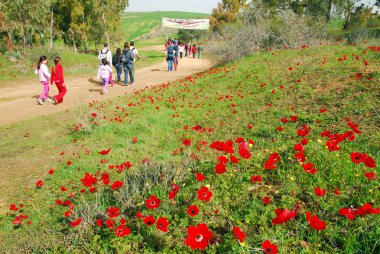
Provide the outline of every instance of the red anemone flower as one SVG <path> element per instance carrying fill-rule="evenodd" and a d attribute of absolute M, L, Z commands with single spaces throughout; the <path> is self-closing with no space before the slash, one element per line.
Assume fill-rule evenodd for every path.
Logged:
<path fill-rule="evenodd" d="M 82 222 L 82 218 L 78 218 L 77 220 L 70 222 L 70 224 L 72 227 L 76 227 L 77 226 Z"/>
<path fill-rule="evenodd" d="M 187 139 L 184 139 L 182 142 L 182 144 L 186 146 L 190 146 L 191 144 L 191 140 Z"/>
<path fill-rule="evenodd" d="M 308 163 L 304 164 L 302 164 L 302 166 L 305 172 L 309 174 L 313 174 L 317 172 L 317 169 L 314 168 L 314 164 Z"/>
<path fill-rule="evenodd" d="M 251 183 L 258 182 L 262 182 L 262 177 L 259 175 L 255 175 L 257 176 L 252 176 L 251 179 Z"/>
<path fill-rule="evenodd" d="M 209 202 L 211 197 L 212 197 L 213 193 L 206 187 L 204 187 L 200 188 L 197 192 L 198 198 L 199 200 L 203 200 L 207 202 Z"/>
<path fill-rule="evenodd" d="M 166 233 L 168 230 L 169 223 L 166 218 L 163 217 L 159 218 L 156 222 L 156 228 L 161 231 Z"/>
<path fill-rule="evenodd" d="M 152 195 L 149 199 L 145 200 L 146 206 L 147 204 L 148 209 L 155 209 L 159 207 L 161 200 L 159 199 L 154 195 Z"/>
<path fill-rule="evenodd" d="M 302 153 L 296 153 L 294 156 L 296 160 L 300 162 L 304 162 L 305 160 L 305 155 Z"/>
<path fill-rule="evenodd" d="M 340 216 L 345 216 L 347 219 L 352 220 L 354 219 L 356 214 L 354 209 L 350 208 L 341 208 L 339 211 Z"/>
<path fill-rule="evenodd" d="M 144 224 L 145 224 L 149 226 L 151 226 L 155 223 L 156 219 L 152 216 L 146 216 L 143 220 Z"/>
<path fill-rule="evenodd" d="M 365 177 L 370 180 L 376 180 L 377 178 L 374 172 L 365 172 Z"/>
<path fill-rule="evenodd" d="M 275 209 L 276 217 L 272 219 L 272 224 L 276 225 L 278 224 L 282 224 L 288 221 L 293 218 L 297 215 L 297 212 L 290 210 L 289 211 L 286 207 L 285 209 Z"/>
<path fill-rule="evenodd" d="M 205 180 L 205 176 L 200 172 L 198 172 L 197 174 L 196 172 L 196 177 L 197 181 L 201 181 Z"/>
<path fill-rule="evenodd" d="M 312 215 L 309 211 L 308 213 L 307 211 L 306 216 L 307 221 L 312 228 L 316 230 L 322 230 L 326 229 L 326 223 L 318 218 L 317 215 Z"/>
<path fill-rule="evenodd" d="M 243 243 L 246 236 L 246 235 L 239 227 L 235 227 L 234 229 L 233 227 L 233 234 L 236 239 L 238 239 L 239 242 Z"/>
<path fill-rule="evenodd" d="M 129 235 L 131 232 L 131 230 L 127 227 L 124 225 L 119 225 L 119 226 L 115 228 L 114 233 L 115 235 L 119 237 L 123 237 Z"/>
<path fill-rule="evenodd" d="M 267 240 L 262 243 L 263 252 L 266 253 L 274 254 L 278 253 L 278 250 L 276 245 L 271 243 L 269 240 Z"/>
<path fill-rule="evenodd" d="M 316 187 L 315 189 L 314 187 L 314 191 L 317 196 L 319 196 L 324 197 L 327 191 L 325 190 L 327 189 L 321 189 L 320 187 Z"/>
<path fill-rule="evenodd" d="M 226 172 L 226 165 L 224 163 L 220 163 L 216 165 L 215 170 L 217 174 L 222 174 Z"/>
<path fill-rule="evenodd" d="M 187 210 L 187 212 L 190 216 L 194 216 L 198 215 L 199 211 L 199 208 L 197 206 L 193 205 L 194 206 L 189 206 Z"/>
<path fill-rule="evenodd" d="M 102 150 L 101 152 L 97 152 L 102 155 L 106 155 L 109 154 L 109 153 L 111 149 L 112 148 L 110 148 L 106 150 Z"/>
<path fill-rule="evenodd" d="M 123 185 L 123 182 L 121 181 L 116 181 L 112 184 L 111 188 L 112 190 L 116 190 L 120 189 Z"/>
<path fill-rule="evenodd" d="M 213 234 L 209 229 L 206 224 L 203 223 L 196 226 L 189 226 L 187 230 L 188 235 L 185 241 L 185 244 L 194 250 L 197 249 L 205 249 L 208 245 L 210 239 L 212 238 Z"/>
<path fill-rule="evenodd" d="M 108 212 L 108 216 L 111 218 L 114 218 L 119 216 L 119 208 L 114 207 L 110 206 L 112 207 L 109 207 L 108 211 L 106 212 Z"/>
<path fill-rule="evenodd" d="M 41 188 L 43 185 L 43 181 L 42 180 L 38 180 L 36 183 L 36 187 L 39 188 Z"/>

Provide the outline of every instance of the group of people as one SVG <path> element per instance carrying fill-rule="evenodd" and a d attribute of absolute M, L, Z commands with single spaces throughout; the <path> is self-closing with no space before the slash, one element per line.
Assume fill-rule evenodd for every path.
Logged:
<path fill-rule="evenodd" d="M 124 45 L 123 49 L 117 48 L 113 56 L 110 50 L 107 43 L 104 43 L 104 48 L 99 52 L 98 59 L 101 62 L 98 70 L 97 77 L 102 83 L 103 88 L 102 93 L 107 94 L 109 85 L 113 87 L 114 83 L 112 77 L 114 67 L 116 71 L 117 82 L 121 82 L 121 76 L 124 70 L 124 85 L 126 86 L 135 84 L 135 62 L 140 59 L 138 51 L 135 47 L 134 40 L 129 43 L 127 41 Z M 39 75 L 40 82 L 43 86 L 43 90 L 37 101 L 41 105 L 45 102 L 49 102 L 53 101 L 49 97 L 49 85 L 56 84 L 59 93 L 53 97 L 55 104 L 62 103 L 67 90 L 64 79 L 63 70 L 60 57 L 54 57 L 54 66 L 49 73 L 47 65 L 47 56 L 40 56 L 35 73 Z M 203 50 L 201 44 L 192 46 L 190 42 L 183 44 L 175 38 L 173 40 L 169 39 L 165 42 L 166 54 L 166 61 L 168 64 L 168 71 L 177 71 L 178 63 L 178 59 L 182 59 L 183 55 L 195 58 L 197 54 L 201 59 Z"/>
<path fill-rule="evenodd" d="M 134 40 L 129 43 L 127 41 L 124 45 L 123 50 L 117 48 L 115 53 L 112 57 L 112 54 L 108 47 L 108 43 L 104 43 L 104 47 L 99 53 L 98 58 L 100 62 L 100 66 L 98 70 L 98 74 L 97 77 L 102 81 L 103 87 L 103 94 L 107 94 L 108 89 L 108 85 L 114 86 L 112 78 L 113 71 L 112 66 L 116 68 L 117 81 L 121 83 L 121 75 L 124 70 L 124 86 L 133 85 L 134 81 L 135 73 L 135 67 L 134 63 L 140 59 L 138 54 L 138 50 L 134 46 Z"/>
<path fill-rule="evenodd" d="M 113 56 L 106 43 L 105 42 L 104 47 L 99 53 L 98 60 L 101 62 L 98 70 L 97 77 L 101 80 L 103 87 L 102 94 L 107 94 L 109 85 L 113 86 L 114 84 L 112 77 L 113 70 L 111 66 L 115 67 L 117 75 L 117 81 L 121 83 L 121 77 L 123 70 L 125 74 L 124 79 L 124 85 L 133 85 L 135 74 L 134 62 L 139 59 L 138 50 L 134 47 L 134 43 L 132 40 L 130 43 L 126 42 L 122 51 L 119 47 Z M 60 57 L 55 57 L 54 60 L 55 65 L 49 72 L 49 68 L 46 66 L 48 61 L 46 56 L 40 56 L 35 73 L 39 75 L 40 82 L 43 86 L 43 90 L 37 101 L 41 106 L 45 102 L 52 102 L 49 96 L 50 87 L 54 82 L 57 87 L 59 93 L 53 97 L 55 104 L 62 103 L 64 97 L 67 92 L 67 88 L 65 84 L 63 70 Z"/>
<path fill-rule="evenodd" d="M 49 89 L 50 91 L 49 83 L 52 85 L 54 82 L 57 87 L 58 91 L 57 95 L 53 96 L 55 104 L 63 103 L 63 99 L 67 91 L 64 79 L 63 73 L 63 69 L 61 63 L 61 57 L 55 57 L 54 60 L 55 64 L 50 73 L 47 64 L 47 57 L 42 55 L 39 59 L 35 73 L 39 75 L 40 82 L 43 86 L 43 90 L 38 99 L 37 98 L 37 102 L 41 105 L 45 102 L 49 102 L 53 101 L 49 97 Z"/>
<path fill-rule="evenodd" d="M 202 57 L 203 48 L 202 48 L 201 44 L 197 45 L 191 45 L 191 42 L 186 43 L 182 44 L 180 41 L 175 38 L 172 41 L 170 38 L 165 42 L 166 54 L 166 61 L 168 64 L 168 71 L 177 71 L 178 63 L 178 58 L 181 59 L 183 58 L 183 54 L 185 53 L 185 57 L 193 55 L 193 58 L 196 58 L 196 54 L 198 53 L 198 58 Z"/>

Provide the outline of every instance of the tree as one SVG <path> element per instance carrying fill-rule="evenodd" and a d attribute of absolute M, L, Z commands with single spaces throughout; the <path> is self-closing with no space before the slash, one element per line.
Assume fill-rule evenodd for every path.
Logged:
<path fill-rule="evenodd" d="M 5 14 L 5 4 L 2 2 L 0 2 L 0 32 L 3 36 L 5 39 L 6 46 L 9 51 L 12 51 L 13 49 L 12 41 L 8 31 L 9 30 L 9 26 L 7 24 Z"/>
<path fill-rule="evenodd" d="M 22 47 L 24 50 L 27 42 L 26 39 L 28 35 L 34 31 L 40 31 L 44 29 L 45 25 L 45 16 L 49 11 L 49 6 L 47 0 L 35 0 L 31 1 L 25 0 L 5 0 L 4 3 L 6 9 L 6 13 L 7 19 L 10 23 L 12 28 L 16 30 L 20 33 L 22 40 Z"/>
<path fill-rule="evenodd" d="M 223 25 L 227 23 L 236 22 L 238 18 L 238 15 L 240 11 L 247 8 L 248 7 L 247 0 L 222 0 L 222 3 L 218 3 L 217 8 L 213 8 L 212 14 L 210 18 L 210 22 L 214 29 L 220 29 Z"/>

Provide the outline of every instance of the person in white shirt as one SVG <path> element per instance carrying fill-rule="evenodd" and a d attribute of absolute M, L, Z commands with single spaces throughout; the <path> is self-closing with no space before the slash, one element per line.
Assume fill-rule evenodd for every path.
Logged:
<path fill-rule="evenodd" d="M 131 41 L 130 44 L 130 49 L 132 53 L 133 59 L 132 69 L 133 77 L 135 77 L 135 71 L 136 67 L 135 66 L 136 60 L 140 60 L 139 53 L 138 55 L 138 51 L 134 46 L 134 41 Z"/>
<path fill-rule="evenodd" d="M 37 67 L 35 71 L 35 74 L 38 74 L 39 76 L 40 81 L 44 88 L 43 92 L 41 93 L 39 98 L 37 101 L 41 106 L 43 103 L 43 101 L 41 100 L 45 99 L 45 102 L 49 102 L 51 101 L 49 97 L 49 80 L 51 76 L 51 75 L 48 70 L 47 63 L 47 57 L 45 56 L 41 56 L 39 59 Z"/>
<path fill-rule="evenodd" d="M 179 47 L 180 59 L 182 59 L 184 51 L 185 51 L 185 45 L 181 44 Z"/>
<path fill-rule="evenodd" d="M 100 64 L 102 64 L 102 60 L 104 57 L 112 68 L 112 53 L 110 49 L 109 51 L 108 43 L 104 43 L 104 47 L 99 53 L 98 59 L 100 62 Z M 114 85 L 114 83 L 112 78 L 112 74 L 111 72 L 109 79 L 109 83 L 112 88 Z"/>
<path fill-rule="evenodd" d="M 98 59 L 101 65 L 102 63 L 102 59 L 105 58 L 106 58 L 106 59 L 110 64 L 112 61 L 112 53 L 109 49 L 108 47 L 108 43 L 104 43 L 104 47 L 99 53 Z"/>

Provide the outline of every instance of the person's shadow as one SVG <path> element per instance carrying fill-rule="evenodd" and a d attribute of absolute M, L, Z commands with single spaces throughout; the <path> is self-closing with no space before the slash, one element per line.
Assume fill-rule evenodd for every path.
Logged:
<path fill-rule="evenodd" d="M 102 83 L 99 81 L 94 79 L 94 78 L 90 78 L 89 77 L 88 82 L 95 84 L 99 85 L 97 86 L 102 86 Z"/>
<path fill-rule="evenodd" d="M 96 80 L 93 78 L 89 78 L 88 81 L 89 83 L 96 84 L 98 86 L 102 86 L 102 83 L 100 81 Z M 104 89 L 93 89 L 91 88 L 87 91 L 92 92 L 97 92 L 101 94 L 103 90 Z"/>

